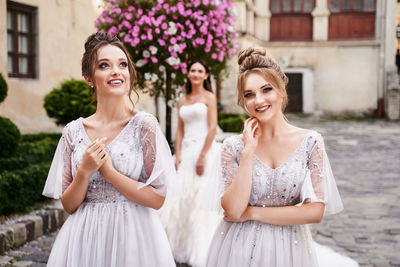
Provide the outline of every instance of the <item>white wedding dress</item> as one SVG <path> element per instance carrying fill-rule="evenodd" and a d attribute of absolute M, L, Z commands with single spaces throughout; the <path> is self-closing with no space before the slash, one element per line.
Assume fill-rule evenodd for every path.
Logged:
<path fill-rule="evenodd" d="M 185 263 L 196 267 L 201 266 L 205 266 L 208 255 L 208 249 L 214 233 L 218 226 L 222 218 L 220 214 L 218 194 L 219 189 L 220 153 L 220 145 L 214 141 L 211 146 L 207 154 L 205 164 L 205 170 L 202 176 L 198 176 L 195 171 L 195 166 L 199 155 L 203 147 L 208 131 L 207 115 L 208 111 L 208 107 L 202 103 L 193 103 L 195 104 L 182 106 L 179 111 L 179 115 L 182 119 L 184 123 L 184 136 L 181 147 L 181 161 L 177 173 L 178 180 L 181 190 L 181 195 L 177 197 L 167 197 L 164 205 L 160 212 L 161 219 L 167 233 L 176 262 Z"/>

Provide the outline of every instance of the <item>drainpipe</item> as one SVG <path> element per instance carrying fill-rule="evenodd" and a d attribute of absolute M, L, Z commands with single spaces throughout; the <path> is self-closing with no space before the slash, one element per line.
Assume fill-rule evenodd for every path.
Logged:
<path fill-rule="evenodd" d="M 379 81 L 377 95 L 378 95 L 377 104 L 377 118 L 383 118 L 384 112 L 384 101 L 386 80 L 385 59 L 386 32 L 386 10 L 387 0 L 381 0 L 376 3 L 381 3 L 380 26 L 380 41 L 379 58 L 378 62 L 379 70 Z"/>

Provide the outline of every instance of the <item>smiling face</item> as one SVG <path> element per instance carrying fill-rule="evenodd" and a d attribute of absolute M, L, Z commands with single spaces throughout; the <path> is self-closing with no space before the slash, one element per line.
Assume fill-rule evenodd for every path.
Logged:
<path fill-rule="evenodd" d="M 190 82 L 191 82 L 192 86 L 200 84 L 203 85 L 204 81 L 208 78 L 208 74 L 206 71 L 205 67 L 201 64 L 197 62 L 191 66 L 187 75 Z"/>
<path fill-rule="evenodd" d="M 249 114 L 250 116 L 254 117 L 260 121 L 267 121 L 281 113 L 282 115 L 282 96 L 278 92 L 272 85 L 272 84 L 263 78 L 263 76 L 258 73 L 254 72 L 253 73 L 249 73 L 245 79 L 244 86 L 242 91 L 243 97 L 243 104 L 245 109 Z"/>
<path fill-rule="evenodd" d="M 86 76 L 85 78 L 90 86 L 94 86 L 96 89 L 96 94 L 97 98 L 102 97 L 122 95 L 126 94 L 128 92 L 130 85 L 130 75 L 128 66 L 128 62 L 127 58 L 125 54 L 119 47 L 112 45 L 104 45 L 97 50 L 97 61 L 95 62 L 93 74 L 93 80 Z"/>

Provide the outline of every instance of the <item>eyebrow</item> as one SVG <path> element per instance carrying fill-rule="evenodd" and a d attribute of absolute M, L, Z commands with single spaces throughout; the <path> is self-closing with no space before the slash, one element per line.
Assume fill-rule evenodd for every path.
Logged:
<path fill-rule="evenodd" d="M 106 58 L 102 58 L 98 60 L 98 62 L 103 61 L 110 61 L 110 59 Z M 119 58 L 118 61 L 125 61 L 128 59 L 124 58 Z"/>
<path fill-rule="evenodd" d="M 271 87 L 273 86 L 269 83 L 267 83 L 263 85 L 258 89 L 262 89 L 266 87 Z M 254 91 L 252 90 L 244 90 L 243 93 L 248 93 Z"/>

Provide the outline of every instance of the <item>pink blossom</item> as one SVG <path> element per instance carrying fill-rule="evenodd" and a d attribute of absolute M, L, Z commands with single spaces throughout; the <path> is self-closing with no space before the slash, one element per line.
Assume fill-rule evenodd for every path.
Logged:
<path fill-rule="evenodd" d="M 175 37 L 172 37 L 170 40 L 171 45 L 172 44 L 176 44 L 177 41 Z"/>
<path fill-rule="evenodd" d="M 112 26 L 108 31 L 109 34 L 111 35 L 115 35 L 118 31 L 118 29 L 114 26 Z"/>
<path fill-rule="evenodd" d="M 164 31 L 165 30 L 168 28 L 168 24 L 164 22 L 165 23 L 162 23 L 161 27 Z"/>
<path fill-rule="evenodd" d="M 165 41 L 163 39 L 159 39 L 157 40 L 160 45 L 160 46 L 164 46 L 165 45 Z"/>
<path fill-rule="evenodd" d="M 133 28 L 132 27 L 132 26 L 128 21 L 124 20 L 123 20 L 121 24 L 123 25 L 129 29 Z"/>
<path fill-rule="evenodd" d="M 140 17 L 143 13 L 143 10 L 139 8 L 137 11 L 137 13 Z"/>
<path fill-rule="evenodd" d="M 155 28 L 155 32 L 156 34 L 160 34 L 160 32 L 161 32 L 159 28 Z"/>
<path fill-rule="evenodd" d="M 169 4 L 168 3 L 164 3 L 163 6 L 164 9 L 168 10 L 169 8 Z"/>
<path fill-rule="evenodd" d="M 113 19 L 109 18 L 111 17 L 106 17 L 105 20 L 106 23 L 113 23 Z"/>
<path fill-rule="evenodd" d="M 135 7 L 133 6 L 129 6 L 128 9 L 129 12 L 131 12 L 135 11 Z"/>
<path fill-rule="evenodd" d="M 127 20 L 131 20 L 133 16 L 132 15 L 131 13 L 126 13 L 128 12 L 124 13 L 124 15 Z"/>
<path fill-rule="evenodd" d="M 153 63 L 157 63 L 158 61 L 158 59 L 156 57 L 152 56 L 150 58 Z"/>
<path fill-rule="evenodd" d="M 212 59 L 216 59 L 217 58 L 217 54 L 213 53 L 212 53 L 211 57 Z"/>
<path fill-rule="evenodd" d="M 147 35 L 143 34 L 139 37 L 143 40 L 146 40 L 146 36 Z"/>

